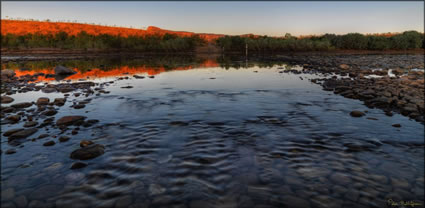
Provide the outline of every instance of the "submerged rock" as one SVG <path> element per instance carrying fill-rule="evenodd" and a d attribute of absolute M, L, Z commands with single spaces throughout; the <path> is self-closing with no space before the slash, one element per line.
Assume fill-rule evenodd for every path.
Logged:
<path fill-rule="evenodd" d="M 29 121 L 25 123 L 24 126 L 25 127 L 32 127 L 37 125 L 39 123 L 35 121 Z"/>
<path fill-rule="evenodd" d="M 87 166 L 87 163 L 81 162 L 76 162 L 72 164 L 70 168 L 71 169 L 78 169 L 83 168 Z"/>
<path fill-rule="evenodd" d="M 9 136 L 9 140 L 24 138 L 25 138 L 37 132 L 39 130 L 35 128 L 31 128 L 29 129 L 25 129 L 18 131 L 14 133 Z"/>
<path fill-rule="evenodd" d="M 93 144 L 73 151 L 70 155 L 71 158 L 74 159 L 86 160 L 90 159 L 95 158 L 103 154 L 104 154 L 104 146 L 100 144 Z"/>
<path fill-rule="evenodd" d="M 7 137 L 17 132 L 24 130 L 24 128 L 19 128 L 15 129 L 12 129 L 7 131 L 2 135 Z"/>
<path fill-rule="evenodd" d="M 8 154 L 12 154 L 16 153 L 16 150 L 14 149 L 9 149 L 4 153 Z"/>
<path fill-rule="evenodd" d="M 42 92 L 46 93 L 50 93 L 58 91 L 54 88 L 48 87 L 47 88 L 43 88 L 42 91 Z"/>
<path fill-rule="evenodd" d="M 19 115 L 12 115 L 7 117 L 6 116 L 6 120 L 8 120 L 14 123 L 18 122 L 21 118 L 21 116 Z"/>
<path fill-rule="evenodd" d="M 58 112 L 56 110 L 53 109 L 43 112 L 43 115 L 50 116 L 52 116 L 56 114 Z"/>
<path fill-rule="evenodd" d="M 59 106 L 63 106 L 65 103 L 66 99 L 64 98 L 55 98 L 53 102 L 53 104 Z"/>
<path fill-rule="evenodd" d="M 365 113 L 360 111 L 353 111 L 349 114 L 353 117 L 361 117 L 365 115 Z"/>
<path fill-rule="evenodd" d="M 26 108 L 32 106 L 33 104 L 29 102 L 21 102 L 23 103 L 19 103 L 11 105 L 11 107 L 18 108 Z"/>
<path fill-rule="evenodd" d="M 2 107 L 1 110 L 2 113 L 11 113 L 15 111 L 15 108 L 11 107 Z"/>
<path fill-rule="evenodd" d="M 38 136 L 38 139 L 40 139 L 44 138 L 49 137 L 49 134 L 42 134 Z"/>
<path fill-rule="evenodd" d="M 401 126 L 401 124 L 394 124 L 391 126 L 398 128 L 402 127 Z"/>
<path fill-rule="evenodd" d="M 46 142 L 42 145 L 45 146 L 51 146 L 55 145 L 55 142 L 53 141 L 50 141 Z"/>
<path fill-rule="evenodd" d="M 38 98 L 38 99 L 36 103 L 38 105 L 45 105 L 49 104 L 50 100 L 49 98 L 45 97 L 42 97 Z"/>
<path fill-rule="evenodd" d="M 83 104 L 77 104 L 72 107 L 75 109 L 80 109 L 85 107 L 85 105 Z"/>
<path fill-rule="evenodd" d="M 71 125 L 79 121 L 82 121 L 87 117 L 83 116 L 65 116 L 56 121 L 56 125 L 58 126 L 65 125 Z"/>
<path fill-rule="evenodd" d="M 1 96 L 1 103 L 4 104 L 10 103 L 14 101 L 14 99 L 8 96 Z"/>
<path fill-rule="evenodd" d="M 69 140 L 71 138 L 67 136 L 61 136 L 61 138 L 60 136 L 58 140 L 61 142 L 65 142 Z"/>

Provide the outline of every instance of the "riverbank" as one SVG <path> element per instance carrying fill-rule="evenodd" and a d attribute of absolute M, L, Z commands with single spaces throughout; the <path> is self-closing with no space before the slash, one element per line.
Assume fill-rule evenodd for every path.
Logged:
<path fill-rule="evenodd" d="M 193 55 L 200 54 L 216 54 L 223 55 L 222 51 L 213 44 L 209 44 L 206 46 L 196 48 L 196 50 L 192 52 L 167 53 L 165 52 L 149 52 L 130 50 L 124 50 L 110 49 L 106 50 L 100 49 L 69 49 L 47 48 L 21 49 L 10 49 L 2 48 L 1 51 L 2 57 L 13 56 L 23 56 L 21 57 L 30 56 L 63 55 L 79 57 L 82 56 L 86 57 L 87 55 L 91 56 L 102 55 L 168 55 L 185 55 L 189 54 Z M 425 49 L 415 49 L 413 50 L 385 50 L 381 51 L 375 50 L 338 50 L 316 51 L 298 51 L 276 52 L 257 53 L 249 52 L 249 56 L 270 55 L 289 54 L 304 55 L 317 54 L 332 55 L 345 54 L 349 55 L 364 54 L 425 54 Z M 245 55 L 245 52 L 227 52 L 223 54 L 234 55 Z"/>

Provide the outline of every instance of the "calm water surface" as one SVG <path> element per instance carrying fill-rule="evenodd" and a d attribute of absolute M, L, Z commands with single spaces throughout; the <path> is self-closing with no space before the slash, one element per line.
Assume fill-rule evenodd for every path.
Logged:
<path fill-rule="evenodd" d="M 388 207 L 388 200 L 424 202 L 424 125 L 401 115 L 386 116 L 382 110 L 368 108 L 359 101 L 345 98 L 323 90 L 319 85 L 311 83 L 308 79 L 322 77 L 316 74 L 278 73 L 287 69 L 302 69 L 302 67 L 279 63 L 185 59 L 170 60 L 164 57 L 159 60 L 114 60 L 104 59 L 84 61 L 44 61 L 24 63 L 31 70 L 16 73 L 49 72 L 56 65 L 60 64 L 78 69 L 79 73 L 61 81 L 42 79 L 40 83 L 77 82 L 81 79 L 92 80 L 111 93 L 89 96 L 92 100 L 82 109 L 70 108 L 72 104 L 88 98 L 84 96 L 76 97 L 71 93 L 65 105 L 57 108 L 55 119 L 68 115 L 83 115 L 101 121 L 90 128 L 82 128 L 76 136 L 69 131 L 63 134 L 72 137 L 69 141 L 46 147 L 41 144 L 49 140 L 57 140 L 60 130 L 52 128 L 43 128 L 17 146 L 9 144 L 6 137 L 1 136 L 1 174 L 2 206 L 31 207 Z M 83 169 L 71 170 L 70 165 L 76 161 L 68 157 L 72 151 L 79 148 L 79 141 L 88 139 L 105 146 L 105 154 L 85 162 L 89 165 Z M 14 102 L 34 101 L 40 97 L 64 97 L 63 93 L 31 92 L 13 94 Z M 353 110 L 367 111 L 366 117 L 354 118 L 348 114 Z M 2 124 L 2 131 L 23 126 L 20 124 Z M 17 153 L 9 155 L 3 153 L 10 148 L 15 148 Z M 34 141 L 30 140 L 46 133 L 51 136 Z M 132 78 L 133 73 L 146 77 L 142 79 Z M 402 124 L 400 129 L 391 126 L 396 123 Z M 118 80 L 119 76 L 130 78 Z M 11 62 L 7 67 L 15 66 Z"/>

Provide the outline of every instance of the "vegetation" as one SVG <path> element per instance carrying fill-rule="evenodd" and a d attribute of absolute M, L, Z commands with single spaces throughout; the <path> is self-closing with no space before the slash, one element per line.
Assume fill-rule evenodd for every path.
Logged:
<path fill-rule="evenodd" d="M 327 34 L 319 36 L 305 37 L 295 37 L 289 34 L 282 37 L 254 36 L 226 36 L 210 34 L 196 34 L 188 32 L 180 32 L 163 30 L 159 28 L 151 27 L 145 30 L 95 25 L 88 24 L 41 21 L 31 21 L 1 20 L 2 24 L 1 31 L 1 48 L 12 49 L 49 48 L 68 49 L 124 50 L 128 50 L 144 52 L 164 52 L 169 53 L 194 51 L 196 47 L 203 45 L 208 41 L 212 41 L 226 53 L 231 52 L 244 53 L 248 44 L 249 53 L 272 53 L 290 51 L 321 51 L 342 49 L 343 50 L 404 50 L 424 48 L 424 34 L 414 31 L 408 31 L 398 34 L 376 35 L 365 35 L 357 33 L 351 33 L 343 35 Z"/>
<path fill-rule="evenodd" d="M 308 38 L 297 38 L 288 34 L 283 37 L 251 36 L 247 37 L 233 36 L 227 36 L 216 39 L 216 44 L 226 52 L 245 52 L 245 48 L 247 43 L 249 52 L 270 52 L 293 51 L 321 51 L 339 49 L 364 50 L 403 50 L 424 48 L 424 34 L 414 31 L 407 31 L 403 33 L 391 36 L 367 35 L 356 33 L 351 33 L 344 35 L 327 34 L 320 36 L 316 36 Z"/>
<path fill-rule="evenodd" d="M 1 46 L 4 48 L 25 49 L 32 48 L 49 48 L 72 49 L 115 49 L 134 50 L 146 52 L 189 52 L 194 50 L 196 46 L 204 44 L 205 41 L 196 35 L 185 37 L 181 37 L 174 34 L 135 36 L 129 36 L 125 37 L 117 35 L 104 34 L 96 35 L 91 35 L 84 31 L 74 35 L 69 35 L 65 32 L 61 32 L 54 34 L 48 34 L 30 33 L 23 35 L 18 35 L 9 33 L 1 36 Z"/>

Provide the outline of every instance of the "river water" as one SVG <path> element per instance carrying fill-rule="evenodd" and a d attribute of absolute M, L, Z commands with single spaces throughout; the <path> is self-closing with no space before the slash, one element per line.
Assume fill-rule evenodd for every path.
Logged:
<path fill-rule="evenodd" d="M 109 59 L 29 61 L 24 63 L 9 63 L 2 67 L 15 68 L 18 75 L 31 74 L 39 72 L 50 73 L 55 65 L 64 65 L 80 72 L 63 80 L 40 78 L 38 84 L 92 81 L 109 93 L 76 96 L 72 91 L 64 106 L 56 108 L 55 120 L 68 115 L 80 115 L 100 121 L 91 127 L 80 127 L 77 135 L 51 127 L 42 127 L 34 134 L 18 143 L 10 143 L 5 135 L 1 137 L 1 175 L 2 207 L 373 207 L 394 207 L 390 203 L 413 202 L 424 205 L 424 125 L 398 114 L 387 116 L 381 109 L 369 109 L 361 101 L 350 99 L 322 90 L 321 86 L 310 82 L 309 79 L 324 77 L 316 73 L 285 73 L 286 69 L 301 70 L 302 66 L 279 62 L 272 62 L 160 57 L 152 59 Z M 86 168 L 71 170 L 70 165 L 78 160 L 70 159 L 70 153 L 78 148 L 83 138 L 105 146 L 105 154 L 84 162 L 88 164 Z M 31 102 L 40 97 L 63 98 L 65 93 L 44 93 L 40 90 L 9 95 L 16 100 L 6 106 L 21 102 Z M 2 132 L 23 126 L 24 122 L 13 124 L 2 124 Z M 366 116 L 358 118 L 349 116 L 352 110 L 366 111 Z M 84 108 L 73 109 L 72 104 L 91 98 Z M 60 135 L 68 135 L 71 139 L 66 142 L 57 142 Z M 57 143 L 52 146 L 42 146 L 49 139 Z M 16 149 L 16 154 L 4 154 L 9 149 Z M 49 134 L 46 138 L 32 140 L 42 134 Z M 392 127 L 394 123 L 401 124 L 401 128 Z M 41 121 L 47 117 L 40 116 L 36 120 Z M 132 76 L 144 76 L 143 80 Z"/>

